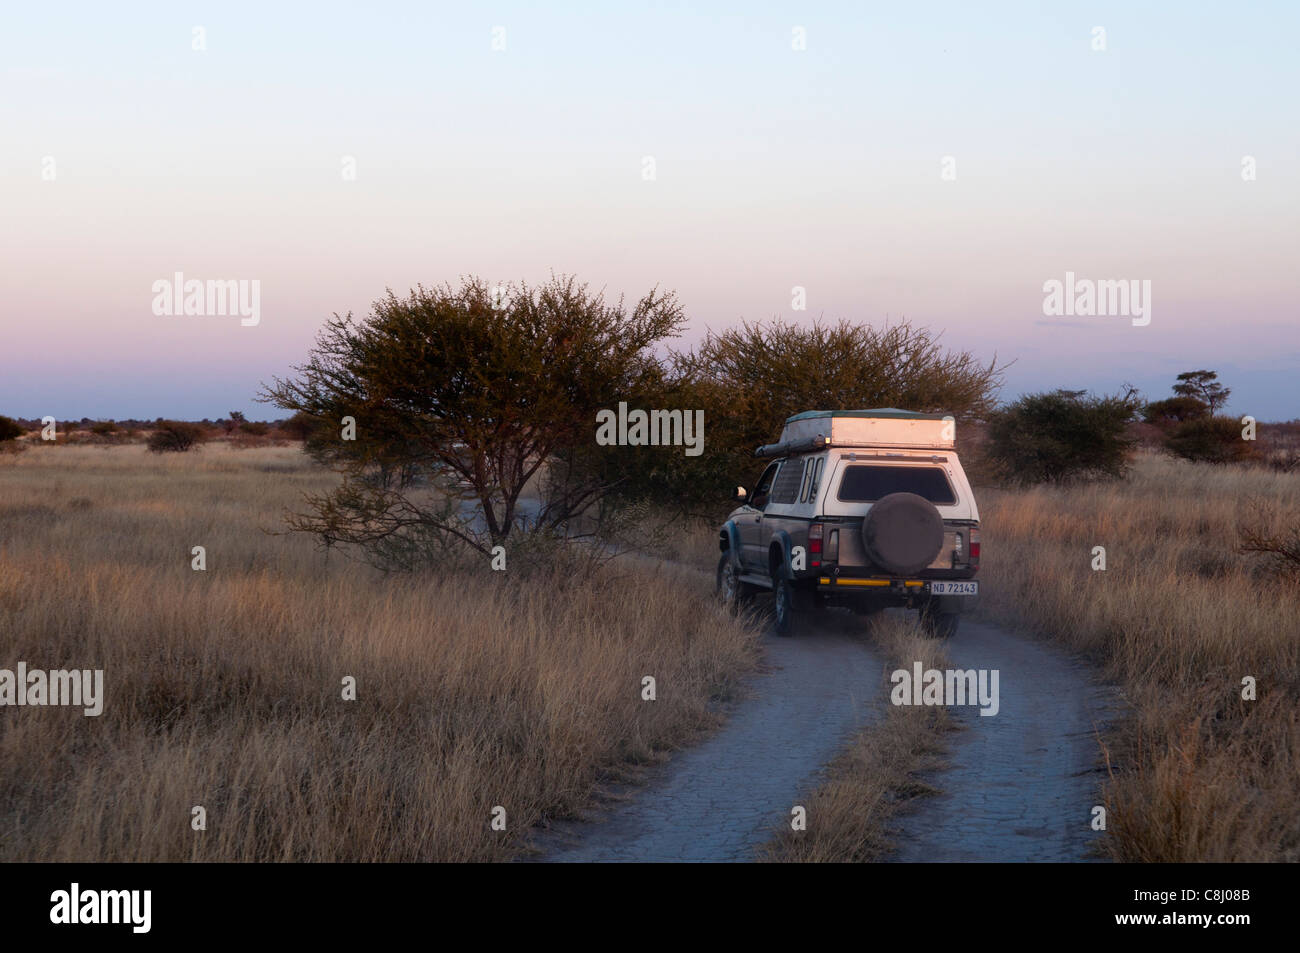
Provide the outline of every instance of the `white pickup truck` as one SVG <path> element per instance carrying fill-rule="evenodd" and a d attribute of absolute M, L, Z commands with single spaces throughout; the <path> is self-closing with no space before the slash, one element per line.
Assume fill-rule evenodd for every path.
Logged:
<path fill-rule="evenodd" d="M 738 486 L 736 498 L 740 504 L 720 530 L 717 587 L 720 597 L 734 609 L 760 589 L 774 591 L 776 630 L 783 635 L 792 634 L 807 611 L 839 604 L 866 616 L 890 606 L 914 607 L 931 632 L 944 637 L 954 635 L 961 615 L 977 600 L 980 551 L 979 518 L 974 496 L 955 450 L 953 418 L 887 408 L 849 411 L 809 411 L 787 419 L 780 442 L 759 448 L 755 455 L 772 460 L 752 493 Z"/>

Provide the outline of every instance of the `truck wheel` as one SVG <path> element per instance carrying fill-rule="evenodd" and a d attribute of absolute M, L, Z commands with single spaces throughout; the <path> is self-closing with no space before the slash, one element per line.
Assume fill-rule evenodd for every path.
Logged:
<path fill-rule="evenodd" d="M 732 615 L 736 615 L 751 599 L 755 590 L 753 586 L 740 580 L 739 573 L 732 555 L 728 552 L 722 554 L 716 572 L 715 593 L 720 601 Z"/>
<path fill-rule="evenodd" d="M 795 634 L 806 605 L 805 594 L 796 588 L 792 581 L 784 578 L 778 578 L 775 583 L 774 597 L 775 630 L 778 635 L 787 637 Z"/>
<path fill-rule="evenodd" d="M 872 505 L 862 524 L 862 539 L 868 557 L 878 566 L 898 575 L 911 575 L 928 567 L 939 554 L 944 544 L 944 524 L 937 508 L 925 498 L 913 493 L 898 492 L 887 495 Z"/>

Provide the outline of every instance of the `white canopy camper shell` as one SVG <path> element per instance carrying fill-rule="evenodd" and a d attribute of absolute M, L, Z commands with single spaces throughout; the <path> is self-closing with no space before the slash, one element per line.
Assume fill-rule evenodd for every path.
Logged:
<path fill-rule="evenodd" d="M 952 450 L 955 445 L 955 422 L 952 415 L 919 413 L 892 408 L 840 411 L 807 411 L 786 419 L 779 443 L 758 447 L 756 457 L 778 457 L 794 453 L 813 452 L 830 447 L 859 447 L 934 450 Z"/>

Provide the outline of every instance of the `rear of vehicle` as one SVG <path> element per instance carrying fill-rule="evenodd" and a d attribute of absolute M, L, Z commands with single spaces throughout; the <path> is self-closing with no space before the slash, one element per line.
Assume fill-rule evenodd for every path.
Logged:
<path fill-rule="evenodd" d="M 865 615 L 896 605 L 920 610 L 923 621 L 943 636 L 955 632 L 959 615 L 976 604 L 980 550 L 979 518 L 974 496 L 955 450 L 955 423 L 951 417 L 883 408 L 859 411 L 811 411 L 787 419 L 781 443 L 758 449 L 759 456 L 812 451 L 824 457 L 807 532 L 808 565 L 802 571 L 787 573 L 796 603 L 846 606 Z"/>
<path fill-rule="evenodd" d="M 758 448 L 756 456 L 771 460 L 752 499 L 741 487 L 736 497 L 742 504 L 719 531 L 718 592 L 733 604 L 757 590 L 773 590 L 777 632 L 787 634 L 805 609 L 840 604 L 865 615 L 895 605 L 919 610 L 923 621 L 941 636 L 953 634 L 960 614 L 975 605 L 980 554 L 979 518 L 973 493 L 956 454 L 952 417 L 883 408 L 857 411 L 811 411 L 788 418 L 779 442 Z"/>
<path fill-rule="evenodd" d="M 973 495 L 955 452 L 920 449 L 863 449 L 831 449 L 816 521 L 809 527 L 811 560 L 805 582 L 823 604 L 842 605 L 867 614 L 893 605 L 921 609 L 924 620 L 946 635 L 956 629 L 956 616 L 975 604 L 980 553 L 979 518 Z"/>

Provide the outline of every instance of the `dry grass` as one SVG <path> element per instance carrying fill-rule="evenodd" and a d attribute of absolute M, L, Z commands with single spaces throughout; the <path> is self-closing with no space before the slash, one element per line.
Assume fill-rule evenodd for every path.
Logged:
<path fill-rule="evenodd" d="M 1112 774 L 1108 787 L 1108 849 L 1116 859 L 1139 861 L 1203 861 L 1300 860 L 1300 587 L 1266 572 L 1258 559 L 1236 553 L 1241 530 L 1250 520 L 1254 500 L 1272 506 L 1287 526 L 1300 526 L 1300 478 L 1257 468 L 1213 467 L 1144 454 L 1129 480 L 1081 487 L 981 492 L 983 615 L 1044 633 L 1092 656 L 1124 687 L 1133 714 L 1106 739 Z M 1257 678 L 1258 701 L 1242 700 L 1242 678 Z M 1091 570 L 1094 546 L 1106 547 L 1107 570 Z"/>
<path fill-rule="evenodd" d="M 757 661 L 757 635 L 706 604 L 711 581 L 693 573 L 618 561 L 597 579 L 520 578 L 479 569 L 390 578 L 316 549 L 308 538 L 270 535 L 305 490 L 321 491 L 334 479 L 289 448 L 237 450 L 212 445 L 192 454 L 152 456 L 139 447 L 44 447 L 0 459 L 0 622 L 4 630 L 2 668 L 104 668 L 106 705 L 98 719 L 55 707 L 0 711 L 0 860 L 155 861 L 198 860 L 496 861 L 516 855 L 528 827 L 546 815 L 566 816 L 586 804 L 599 783 L 714 724 L 711 700 L 726 696 Z M 640 701 L 641 677 L 657 678 L 658 701 Z M 190 830 L 192 806 L 207 808 L 208 830 Z M 190 570 L 190 549 L 207 549 L 207 572 Z M 341 700 L 341 679 L 357 678 L 358 701 Z M 490 811 L 505 806 L 507 831 L 490 830 Z"/>
<path fill-rule="evenodd" d="M 640 544 L 650 543 L 649 550 L 653 556 L 696 568 L 705 573 L 712 579 L 715 575 L 721 552 L 719 548 L 719 527 L 723 521 L 710 522 L 700 519 L 664 516 L 661 512 L 652 512 L 637 527 L 637 539 Z"/>
<path fill-rule="evenodd" d="M 807 808 L 807 828 L 804 832 L 783 828 L 767 846 L 767 860 L 786 862 L 871 862 L 893 849 L 890 832 L 896 816 L 916 798 L 937 793 L 920 775 L 940 768 L 944 734 L 954 728 L 946 708 L 886 705 L 881 721 L 862 730 L 824 771 L 825 780 L 800 802 Z M 925 636 L 913 615 L 888 612 L 872 618 L 868 636 L 888 660 L 888 671 L 882 673 L 882 696 L 889 697 L 889 671 L 921 661 L 926 669 L 950 667 L 940 641 Z"/>

